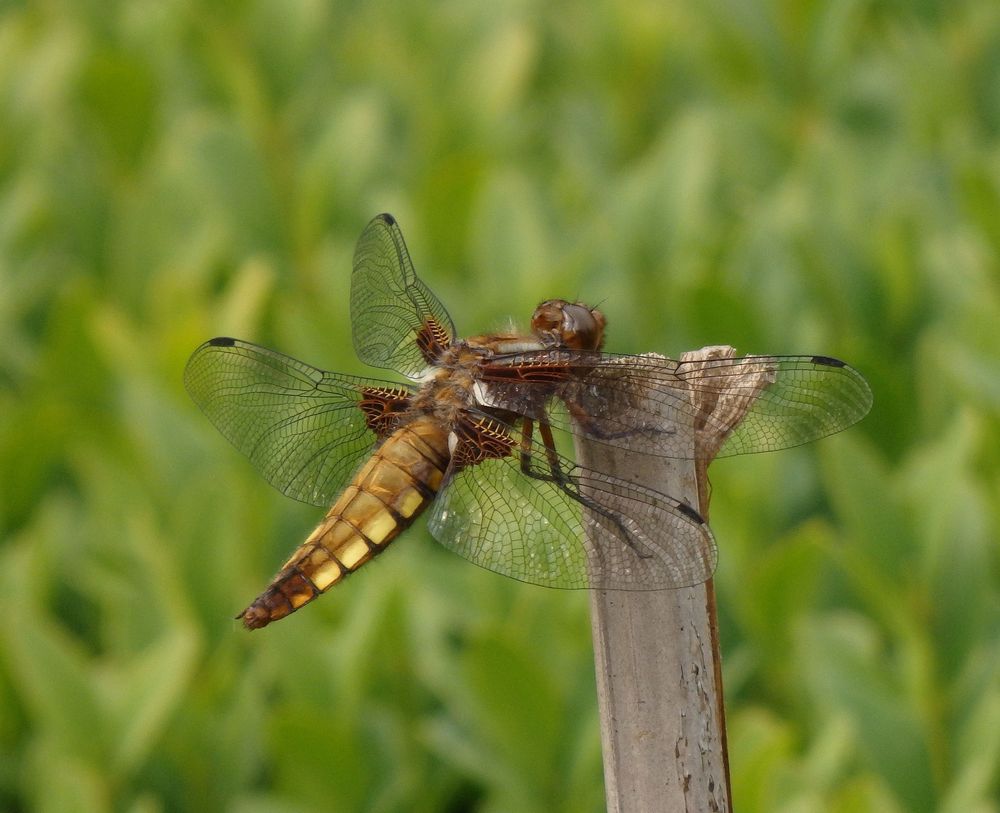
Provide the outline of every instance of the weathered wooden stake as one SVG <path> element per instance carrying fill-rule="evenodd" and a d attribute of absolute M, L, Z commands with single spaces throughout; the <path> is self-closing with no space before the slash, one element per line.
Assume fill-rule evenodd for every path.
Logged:
<path fill-rule="evenodd" d="M 713 582 L 692 588 L 655 591 L 591 591 L 592 622 L 608 810 L 617 813 L 732 811 L 719 644 Z M 718 420 L 731 429 L 737 425 L 757 395 L 772 379 L 767 369 L 748 363 L 745 376 L 733 376 L 724 389 L 706 390 L 698 380 L 698 361 L 733 357 L 733 347 L 710 347 L 682 355 L 696 419 L 681 415 L 665 416 L 675 430 L 691 436 L 689 459 L 665 459 L 581 442 L 578 452 L 584 465 L 687 501 L 707 518 L 708 500 L 707 467 L 729 433 L 718 433 Z M 709 434 L 702 417 L 712 413 L 715 429 Z"/>

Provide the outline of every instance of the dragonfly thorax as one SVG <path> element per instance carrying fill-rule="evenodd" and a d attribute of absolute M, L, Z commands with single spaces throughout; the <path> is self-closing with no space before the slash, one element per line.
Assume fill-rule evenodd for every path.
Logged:
<path fill-rule="evenodd" d="M 414 413 L 429 415 L 450 425 L 458 421 L 463 411 L 478 405 L 477 389 L 479 365 L 487 353 L 485 349 L 472 347 L 466 342 L 459 342 L 446 349 L 420 387 L 413 400 L 412 407 Z"/>

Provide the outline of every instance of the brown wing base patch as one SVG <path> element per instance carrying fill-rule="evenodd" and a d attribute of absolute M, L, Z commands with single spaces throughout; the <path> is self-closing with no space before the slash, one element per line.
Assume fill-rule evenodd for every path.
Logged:
<path fill-rule="evenodd" d="M 368 428 L 375 433 L 379 441 L 383 440 L 399 427 L 401 418 L 408 411 L 410 404 L 410 393 L 404 389 L 396 388 L 369 387 L 362 390 L 363 398 L 359 403 L 359 407 L 364 414 Z"/>
<path fill-rule="evenodd" d="M 512 455 L 516 444 L 509 431 L 502 423 L 483 417 L 475 420 L 462 420 L 455 430 L 458 441 L 452 453 L 452 465 L 456 471 L 467 466 L 474 465 L 488 459 L 508 457 Z"/>
<path fill-rule="evenodd" d="M 430 365 L 434 364 L 451 345 L 451 335 L 447 328 L 436 320 L 428 317 L 424 321 L 420 329 L 416 332 L 415 342 L 426 362 Z"/>

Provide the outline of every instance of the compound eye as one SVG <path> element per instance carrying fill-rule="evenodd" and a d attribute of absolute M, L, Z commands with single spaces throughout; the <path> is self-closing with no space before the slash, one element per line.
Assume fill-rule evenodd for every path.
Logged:
<path fill-rule="evenodd" d="M 600 312 L 581 303 L 566 305 L 563 310 L 564 322 L 562 342 L 569 348 L 584 350 L 598 350 L 603 342 L 604 318 Z"/>

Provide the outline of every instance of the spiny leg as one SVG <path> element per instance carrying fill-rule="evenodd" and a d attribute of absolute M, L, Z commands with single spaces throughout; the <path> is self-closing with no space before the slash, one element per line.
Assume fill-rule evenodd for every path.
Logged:
<path fill-rule="evenodd" d="M 588 509 L 610 521 L 616 526 L 629 546 L 643 559 L 651 555 L 641 552 L 633 540 L 634 535 L 626 526 L 621 514 L 601 505 L 582 493 L 578 482 L 563 470 L 550 425 L 545 418 L 539 419 L 539 432 L 544 446 L 550 473 L 538 472 L 531 464 L 531 453 L 533 429 L 533 421 L 525 417 L 522 432 L 521 455 L 521 470 L 526 476 L 555 484 L 559 489 Z"/>

